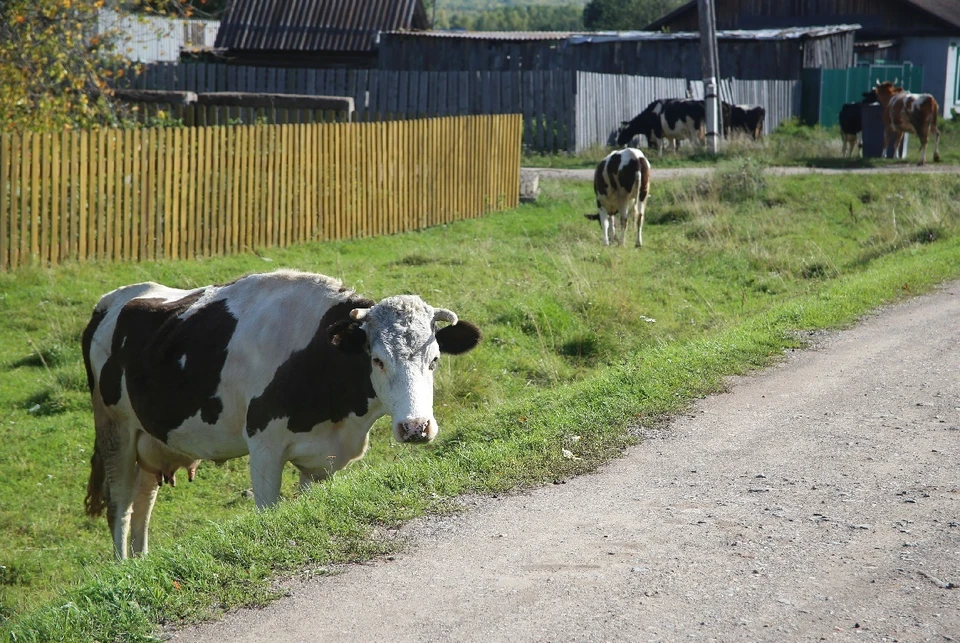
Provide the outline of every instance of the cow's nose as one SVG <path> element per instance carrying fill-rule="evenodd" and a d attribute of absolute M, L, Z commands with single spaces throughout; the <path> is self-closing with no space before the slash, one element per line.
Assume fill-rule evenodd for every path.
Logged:
<path fill-rule="evenodd" d="M 407 443 L 418 443 L 429 442 L 432 438 L 430 428 L 430 420 L 427 418 L 414 418 L 398 422 L 397 427 L 397 434 L 401 441 Z"/>

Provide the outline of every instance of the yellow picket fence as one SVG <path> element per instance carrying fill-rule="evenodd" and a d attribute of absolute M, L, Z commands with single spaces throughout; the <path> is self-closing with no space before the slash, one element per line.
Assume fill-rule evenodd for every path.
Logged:
<path fill-rule="evenodd" d="M 515 207 L 518 201 L 522 123 L 520 115 L 491 115 L 383 122 L 83 131 L 68 131 L 56 134 L 0 134 L 0 270 L 13 270 L 24 265 L 54 265 L 66 260 L 144 260 L 221 255 L 317 240 L 333 240 L 396 233 L 478 216 L 492 210 Z"/>

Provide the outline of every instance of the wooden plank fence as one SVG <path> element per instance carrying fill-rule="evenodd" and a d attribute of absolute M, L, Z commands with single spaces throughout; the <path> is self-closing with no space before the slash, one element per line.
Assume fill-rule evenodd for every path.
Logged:
<path fill-rule="evenodd" d="M 5 134 L 0 137 L 0 270 L 9 271 L 25 265 L 55 265 L 67 260 L 136 261 L 231 254 L 264 247 L 396 233 L 483 215 L 487 211 L 517 206 L 519 195 L 521 120 L 520 115 L 490 115 L 386 122 L 73 131 L 50 134 Z M 471 154 L 449 154 L 452 149 L 471 149 Z"/>
<path fill-rule="evenodd" d="M 540 151 L 574 150 L 573 97 L 575 93 L 575 72 L 564 71 L 498 72 L 483 71 L 465 72 L 434 72 L 250 67 L 199 63 L 145 65 L 140 74 L 128 73 L 123 74 L 123 86 L 130 89 L 173 90 L 204 92 L 259 92 L 353 97 L 355 103 L 355 119 L 363 122 L 441 116 L 523 113 L 525 146 Z"/>
<path fill-rule="evenodd" d="M 478 71 L 464 72 L 296 69 L 247 67 L 191 63 L 150 65 L 139 75 L 123 75 L 134 89 L 185 90 L 199 92 L 232 91 L 349 96 L 355 100 L 356 120 L 369 121 L 474 114 L 518 113 L 523 115 L 523 145 L 529 150 L 541 152 L 578 151 L 610 145 L 610 137 L 622 120 L 629 120 L 657 98 L 703 97 L 702 82 L 671 78 L 565 71 Z M 767 108 L 765 131 L 770 132 L 783 120 L 800 114 L 800 81 L 747 81 L 736 79 L 721 79 L 721 94 L 727 102 L 758 104 Z M 280 122 L 299 122 L 303 115 L 270 114 Z M 222 116 L 204 115 L 200 124 L 225 122 Z"/>

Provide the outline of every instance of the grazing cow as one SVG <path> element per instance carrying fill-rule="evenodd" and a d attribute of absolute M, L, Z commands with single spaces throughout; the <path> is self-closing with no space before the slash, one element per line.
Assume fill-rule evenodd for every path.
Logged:
<path fill-rule="evenodd" d="M 722 102 L 722 112 L 724 136 L 728 137 L 732 134 L 741 132 L 750 135 L 753 140 L 757 140 L 762 137 L 763 128 L 765 117 L 765 110 L 762 106 L 746 105 L 738 105 Z"/>
<path fill-rule="evenodd" d="M 636 247 L 642 247 L 642 231 L 645 209 L 645 202 L 649 193 L 649 186 L 651 167 L 649 162 L 640 150 L 632 148 L 627 148 L 610 153 L 600 162 L 595 171 L 594 186 L 597 203 L 598 212 L 584 215 L 588 219 L 600 221 L 604 244 L 609 246 L 611 238 L 616 242 L 618 220 L 620 228 L 619 244 L 624 246 L 629 218 L 634 220 L 637 230 Z"/>
<path fill-rule="evenodd" d="M 855 149 L 862 149 L 862 105 L 878 102 L 875 91 L 862 93 L 863 98 L 861 102 L 844 103 L 838 117 L 843 145 L 841 154 L 846 158 L 848 147 L 851 156 Z"/>
<path fill-rule="evenodd" d="M 365 455 L 370 427 L 381 415 L 391 415 L 394 439 L 402 443 L 425 443 L 435 438 L 438 428 L 433 412 L 433 376 L 441 353 L 460 354 L 472 349 L 482 337 L 478 328 L 447 309 L 433 308 L 415 295 L 392 296 L 375 303 L 342 286 L 339 281 L 322 275 L 285 270 L 249 275 L 226 285 L 182 290 L 150 282 L 123 287 L 102 296 L 81 339 L 93 405 L 96 436 L 85 505 L 88 515 L 96 516 L 106 509 L 117 558 L 127 558 L 129 537 L 133 554 L 146 554 L 150 515 L 161 479 L 171 479 L 179 467 L 193 468 L 200 459 L 221 461 L 249 454 L 250 475 L 257 508 L 264 508 L 278 501 L 284 464 L 291 461 L 299 470 L 301 488 L 326 477 Z"/>
<path fill-rule="evenodd" d="M 940 134 L 936 124 L 939 108 L 936 100 L 931 94 L 917 94 L 906 92 L 900 87 L 888 81 L 881 84 L 879 80 L 875 89 L 877 97 L 883 108 L 882 118 L 884 126 L 884 148 L 883 153 L 885 157 L 892 138 L 895 143 L 894 149 L 899 149 L 904 132 L 908 132 L 917 135 L 921 143 L 919 166 L 924 165 L 928 138 L 932 132 L 934 139 L 934 162 L 938 162 L 940 158 L 938 148 Z"/>
<path fill-rule="evenodd" d="M 635 137 L 641 134 L 645 136 L 651 149 L 656 149 L 662 154 L 664 141 L 672 140 L 676 150 L 681 139 L 695 140 L 702 144 L 705 137 L 705 108 L 702 100 L 682 99 L 658 99 L 649 104 L 644 110 L 630 121 L 623 121 L 617 137 L 617 145 L 626 146 Z"/>

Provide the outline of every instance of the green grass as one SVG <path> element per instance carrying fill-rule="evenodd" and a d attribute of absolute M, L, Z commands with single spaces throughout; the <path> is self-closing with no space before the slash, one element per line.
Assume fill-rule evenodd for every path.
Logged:
<path fill-rule="evenodd" d="M 391 237 L 259 251 L 267 260 L 253 255 L 188 262 L 78 265 L 0 275 L 0 538 L 0 631 L 17 640 L 147 640 L 159 623 L 198 620 L 234 605 L 263 603 L 273 595 L 269 581 L 273 573 L 322 569 L 332 562 L 362 559 L 393 548 L 379 530 L 427 511 L 450 511 L 449 497 L 466 492 L 486 493 L 549 481 L 592 469 L 631 442 L 628 426 L 657 421 L 704 394 L 722 389 L 722 376 L 765 365 L 799 341 L 796 331 L 841 326 L 876 306 L 960 275 L 960 175 L 901 176 L 895 184 L 880 176 L 815 176 L 768 178 L 748 160 L 725 164 L 710 178 L 654 184 L 642 249 L 600 246 L 598 225 L 581 218 L 593 200 L 589 183 L 544 182 L 540 202 L 479 219 Z M 98 295 L 122 284 L 149 279 L 187 287 L 279 267 L 291 267 L 333 274 L 372 298 L 412 291 L 481 325 L 486 339 L 473 353 L 446 359 L 438 372 L 435 408 L 442 432 L 433 446 L 396 446 L 381 422 L 367 458 L 302 496 L 258 515 L 243 492 L 250 486 L 245 459 L 201 465 L 196 482 L 161 488 L 152 526 L 150 557 L 115 565 L 105 521 L 86 520 L 81 511 L 94 432 L 79 349 L 79 336 Z M 297 475 L 289 468 L 283 494 L 295 498 Z"/>
<path fill-rule="evenodd" d="M 660 156 L 656 150 L 644 149 L 654 168 L 666 168 L 715 165 L 745 158 L 758 158 L 772 166 L 801 166 L 827 168 L 852 168 L 877 167 L 918 163 L 920 145 L 917 136 L 911 136 L 906 159 L 843 158 L 839 126 L 826 129 L 799 125 L 794 122 L 786 122 L 759 142 L 739 137 L 722 143 L 721 151 L 716 155 L 709 154 L 685 142 L 679 152 L 666 151 Z M 597 146 L 579 153 L 540 154 L 532 153 L 523 154 L 523 167 L 574 168 L 591 168 L 612 149 Z M 942 164 L 960 165 L 960 121 L 941 119 L 937 123 L 941 132 L 940 149 Z M 926 162 L 933 163 L 933 145 L 930 141 Z"/>

